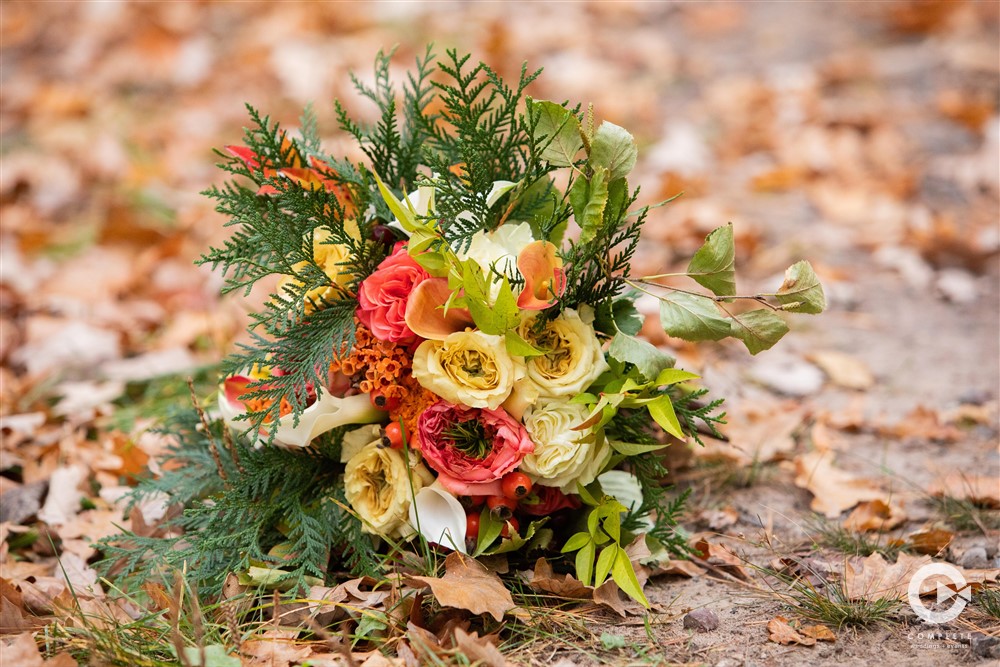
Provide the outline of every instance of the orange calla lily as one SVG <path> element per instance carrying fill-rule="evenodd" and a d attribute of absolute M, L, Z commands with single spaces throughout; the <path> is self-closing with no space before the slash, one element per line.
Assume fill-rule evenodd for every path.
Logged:
<path fill-rule="evenodd" d="M 519 308 L 526 310 L 542 310 L 553 305 L 566 290 L 566 278 L 561 259 L 557 256 L 555 245 L 547 241 L 534 241 L 523 248 L 518 256 L 517 266 L 526 284 L 518 298 L 517 304 Z"/>
<path fill-rule="evenodd" d="M 468 326 L 475 326 L 467 308 L 449 307 L 446 312 L 442 307 L 447 301 L 451 294 L 447 279 L 443 278 L 431 278 L 422 281 L 414 289 L 408 298 L 404 318 L 407 326 L 419 337 L 432 340 L 444 340 L 449 334 L 465 330 Z"/>

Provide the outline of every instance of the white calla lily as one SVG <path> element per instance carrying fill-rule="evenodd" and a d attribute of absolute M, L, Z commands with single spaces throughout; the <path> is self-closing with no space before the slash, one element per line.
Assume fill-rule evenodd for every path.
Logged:
<path fill-rule="evenodd" d="M 368 393 L 345 397 L 336 397 L 325 390 L 321 389 L 316 401 L 301 413 L 296 424 L 293 416 L 289 415 L 279 418 L 273 442 L 279 446 L 290 447 L 306 447 L 316 437 L 336 427 L 351 424 L 368 424 L 380 421 L 385 418 L 385 413 L 372 406 Z M 249 425 L 249 420 L 240 416 L 246 414 L 246 408 L 242 402 L 237 399 L 227 396 L 225 390 L 220 390 L 218 403 L 220 412 L 226 424 L 246 429 Z M 257 444 L 261 444 L 267 437 L 258 435 Z"/>
<path fill-rule="evenodd" d="M 458 499 L 444 488 L 438 481 L 419 490 L 409 510 L 409 522 L 429 542 L 438 544 L 466 554 L 465 537 L 467 519 L 465 511 Z"/>

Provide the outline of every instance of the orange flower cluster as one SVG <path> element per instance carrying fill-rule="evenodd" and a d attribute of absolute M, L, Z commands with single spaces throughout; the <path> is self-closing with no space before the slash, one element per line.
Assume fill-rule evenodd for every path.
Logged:
<path fill-rule="evenodd" d="M 248 399 L 250 398 L 241 398 L 248 412 L 252 413 L 257 412 L 262 412 L 269 409 L 274 402 L 268 399 L 260 398 Z M 282 397 L 279 406 L 279 418 L 292 413 L 292 407 L 290 403 L 286 398 Z M 268 414 L 265 418 L 263 423 L 269 423 L 272 419 L 272 415 Z"/>
<path fill-rule="evenodd" d="M 354 378 L 361 376 L 358 386 L 360 392 L 382 394 L 387 398 L 400 397 L 403 390 L 399 385 L 399 380 L 404 374 L 409 375 L 412 359 L 406 348 L 393 343 L 379 340 L 372 335 L 371 331 L 356 319 L 355 344 L 351 351 L 331 365 L 331 372 L 340 372 L 349 377 Z"/>
<path fill-rule="evenodd" d="M 385 396 L 390 407 L 389 417 L 394 421 L 403 420 L 408 437 L 412 438 L 416 434 L 417 420 L 425 408 L 439 400 L 437 396 L 420 385 L 411 375 L 412 357 L 406 347 L 377 339 L 368 328 L 356 320 L 355 344 L 350 352 L 331 365 L 331 372 L 340 372 L 356 380 L 358 389 L 362 392 Z"/>

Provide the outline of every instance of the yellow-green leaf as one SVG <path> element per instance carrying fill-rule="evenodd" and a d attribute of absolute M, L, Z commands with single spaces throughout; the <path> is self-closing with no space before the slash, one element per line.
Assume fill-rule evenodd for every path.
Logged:
<path fill-rule="evenodd" d="M 822 313 L 826 306 L 825 295 L 821 284 L 809 262 L 804 260 L 794 264 L 786 270 L 784 281 L 775 296 L 779 302 L 785 306 L 784 310 L 800 313 L 815 314 Z"/>
<path fill-rule="evenodd" d="M 704 244 L 695 254 L 688 266 L 687 273 L 694 280 L 718 296 L 736 296 L 735 271 L 735 251 L 733 225 L 730 223 L 725 226 L 717 228 L 708 235 Z"/>
<path fill-rule="evenodd" d="M 768 309 L 758 309 L 734 316 L 731 320 L 732 331 L 731 335 L 743 342 L 751 354 L 755 355 L 762 351 L 770 348 L 780 340 L 789 330 L 788 326 L 780 316 Z"/>

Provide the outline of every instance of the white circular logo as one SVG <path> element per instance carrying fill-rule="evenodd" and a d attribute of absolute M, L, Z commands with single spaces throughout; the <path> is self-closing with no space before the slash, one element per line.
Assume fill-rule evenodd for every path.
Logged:
<path fill-rule="evenodd" d="M 948 622 L 958 617 L 971 599 L 971 589 L 961 572 L 954 567 L 945 563 L 932 563 L 924 566 L 917 570 L 909 582 L 907 599 L 914 612 L 927 623 L 939 624 Z M 921 593 L 925 582 L 932 577 L 939 577 L 937 581 L 933 582 L 937 605 L 941 606 L 953 599 L 950 607 L 942 611 L 935 611 L 927 608 L 921 598 Z"/>

